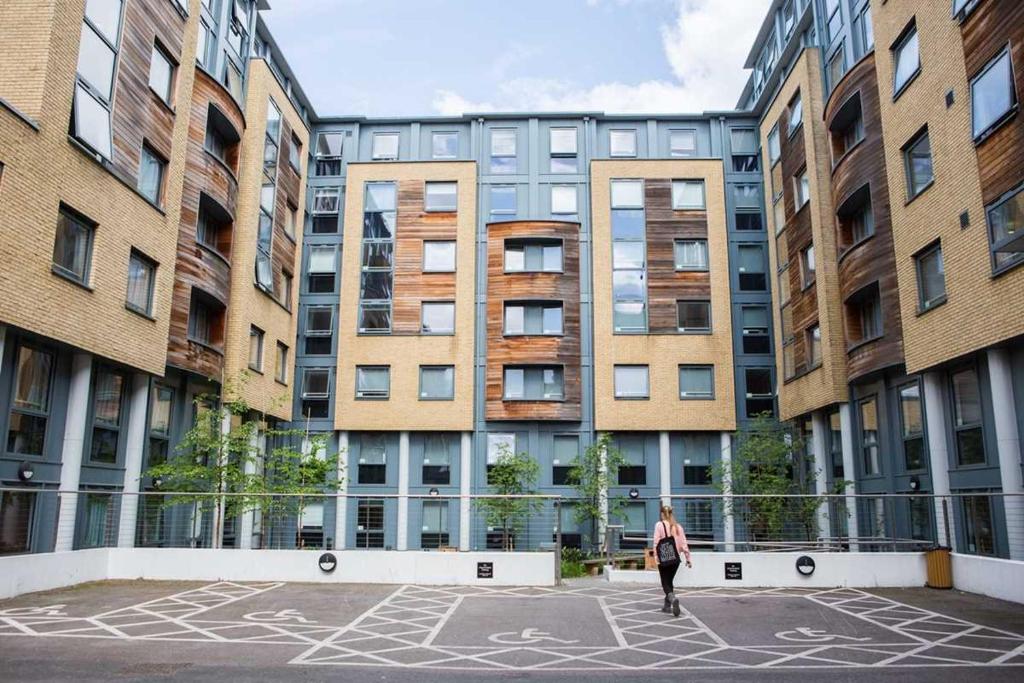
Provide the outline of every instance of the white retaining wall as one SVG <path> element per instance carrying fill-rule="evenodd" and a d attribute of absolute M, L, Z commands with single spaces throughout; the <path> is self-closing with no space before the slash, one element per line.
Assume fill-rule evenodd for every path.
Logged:
<path fill-rule="evenodd" d="M 0 557 L 0 599 L 13 597 L 21 594 L 64 587 L 86 582 L 108 579 L 108 550 L 104 548 L 96 549 Z"/>
<path fill-rule="evenodd" d="M 926 565 L 923 553 L 693 553 L 693 569 L 680 566 L 675 581 L 676 587 L 813 587 L 818 588 L 841 587 L 924 587 L 926 576 Z M 659 573 L 655 570 L 610 570 L 609 581 L 660 584 Z M 803 555 L 809 555 L 817 564 L 812 576 L 803 576 L 796 571 L 796 560 Z M 742 579 L 725 579 L 725 565 L 728 561 L 742 563 Z"/>
<path fill-rule="evenodd" d="M 952 557 L 952 570 L 954 585 L 956 589 L 1024 604 L 1024 562 L 954 553 Z"/>

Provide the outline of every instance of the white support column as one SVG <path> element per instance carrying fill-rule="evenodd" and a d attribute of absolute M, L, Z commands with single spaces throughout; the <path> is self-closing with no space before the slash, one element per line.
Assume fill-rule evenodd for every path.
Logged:
<path fill-rule="evenodd" d="M 244 549 L 252 549 L 252 543 L 256 510 L 252 509 L 247 509 L 241 513 L 239 527 L 239 548 Z M 260 435 L 259 430 L 253 430 L 249 440 L 249 455 L 243 464 L 243 471 L 246 476 L 254 475 L 256 471 L 256 464 L 255 459 L 260 452 Z M 308 440 L 303 439 L 302 450 L 304 454 L 309 447 Z"/>
<path fill-rule="evenodd" d="M 134 546 L 135 533 L 140 499 L 139 493 L 146 438 L 150 377 L 143 373 L 134 373 L 132 380 L 132 391 L 130 400 L 129 417 L 127 426 L 125 468 L 118 531 L 118 548 L 130 548 Z"/>
<path fill-rule="evenodd" d="M 211 547 L 215 549 L 222 548 L 225 523 L 226 507 L 226 499 L 225 495 L 218 495 L 216 504 L 213 534 L 211 541 Z M 226 441 L 231 431 L 232 413 L 222 404 L 221 411 L 221 432 L 222 442 Z M 228 453 L 222 449 L 218 465 L 223 473 L 227 463 Z M 226 483 L 222 475 L 218 488 L 221 493 L 226 489 Z"/>
<path fill-rule="evenodd" d="M 945 415 L 943 395 L 943 375 L 937 372 L 927 372 L 922 375 L 923 381 L 925 417 L 929 457 L 929 464 L 934 500 L 937 539 L 941 543 L 945 543 L 948 537 L 951 548 L 956 548 L 954 512 L 950 496 L 949 467 L 949 455 L 947 445 L 947 424 Z M 950 529 L 946 528 L 947 519 Z"/>
<path fill-rule="evenodd" d="M 409 491 L 409 431 L 401 431 L 399 441 L 398 484 L 398 496 L 397 529 L 396 550 L 403 551 L 408 549 L 408 530 L 409 522 L 408 515 L 409 501 L 408 497 Z"/>
<path fill-rule="evenodd" d="M 988 351 L 988 365 L 996 440 L 1000 469 L 1001 484 L 1003 493 L 1017 495 L 1005 495 L 1003 499 L 1010 560 L 1024 560 L 1024 495 L 1024 481 L 1022 483 L 1020 437 L 1016 418 L 1009 351 L 1002 348 L 993 348 Z"/>
<path fill-rule="evenodd" d="M 844 479 L 848 482 L 846 488 L 846 508 L 848 536 L 855 539 L 859 536 L 858 525 L 858 513 L 855 482 L 856 475 L 852 415 L 850 402 L 846 402 L 839 405 Z M 855 542 L 851 542 L 849 550 L 853 552 L 859 551 L 859 545 Z"/>
<path fill-rule="evenodd" d="M 601 550 L 605 548 L 609 509 L 608 494 L 607 488 L 599 492 L 599 513 L 597 533 Z M 607 450 L 602 447 L 599 454 L 599 471 L 602 477 L 605 477 L 607 472 Z M 598 434 L 598 439 L 603 435 Z"/>
<path fill-rule="evenodd" d="M 348 503 L 347 494 L 349 478 L 348 463 L 350 462 L 349 455 L 348 431 L 339 431 L 338 436 L 338 471 L 337 475 L 342 483 L 338 489 L 338 497 L 336 498 L 335 513 L 334 550 L 342 550 L 346 549 L 347 529 L 347 509 Z"/>
<path fill-rule="evenodd" d="M 720 435 L 720 452 L 721 468 L 723 475 L 722 487 L 723 493 L 723 539 L 725 543 L 725 552 L 735 552 L 735 517 L 733 509 L 731 460 L 732 456 L 732 442 L 731 433 L 722 431 Z"/>
<path fill-rule="evenodd" d="M 671 505 L 671 467 L 670 436 L 668 431 L 661 431 L 659 435 L 660 477 L 660 482 L 661 504 L 666 507 Z"/>
<path fill-rule="evenodd" d="M 826 435 L 829 428 L 825 413 L 821 411 L 814 411 L 812 415 L 812 445 L 814 461 L 815 487 L 815 495 L 822 496 L 828 494 L 827 472 L 826 465 L 826 456 L 828 452 Z M 819 538 L 831 539 L 830 507 L 829 499 L 825 499 L 818 508 L 818 516 Z"/>
<path fill-rule="evenodd" d="M 462 432 L 460 446 L 460 468 L 459 472 L 460 480 L 459 551 L 469 551 L 471 540 L 471 500 L 470 496 L 472 491 L 472 432 Z"/>
<path fill-rule="evenodd" d="M 55 543 L 55 552 L 73 550 L 78 502 L 78 490 L 80 479 L 87 416 L 89 405 L 92 364 L 91 354 L 80 352 L 74 354 L 72 361 L 71 376 L 67 399 L 67 410 L 63 440 L 60 482 L 60 505 Z"/>

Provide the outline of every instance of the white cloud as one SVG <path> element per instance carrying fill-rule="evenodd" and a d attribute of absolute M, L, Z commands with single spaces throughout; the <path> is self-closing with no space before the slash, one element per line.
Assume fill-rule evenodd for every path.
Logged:
<path fill-rule="evenodd" d="M 512 78 L 503 84 L 493 99 L 486 101 L 473 101 L 452 90 L 437 90 L 432 104 L 439 114 L 452 115 L 473 112 L 541 110 L 548 111 L 603 111 L 609 113 L 671 113 L 733 108 L 749 73 L 743 69 L 743 62 L 771 0 L 675 0 L 677 12 L 673 21 L 661 27 L 661 40 L 666 60 L 671 68 L 675 80 L 650 80 L 633 83 L 614 82 L 585 86 L 570 81 L 532 78 Z M 508 71 L 513 69 L 517 60 L 501 66 Z M 602 0 L 588 0 L 587 5 L 598 6 Z M 610 0 L 618 4 L 628 4 L 628 0 Z"/>

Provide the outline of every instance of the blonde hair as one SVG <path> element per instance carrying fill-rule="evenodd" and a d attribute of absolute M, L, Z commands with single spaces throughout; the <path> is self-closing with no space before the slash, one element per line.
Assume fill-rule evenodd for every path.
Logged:
<path fill-rule="evenodd" d="M 674 511 L 672 507 L 667 505 L 665 505 L 660 508 L 660 520 L 669 523 L 670 529 L 673 529 L 679 525 L 674 515 Z"/>

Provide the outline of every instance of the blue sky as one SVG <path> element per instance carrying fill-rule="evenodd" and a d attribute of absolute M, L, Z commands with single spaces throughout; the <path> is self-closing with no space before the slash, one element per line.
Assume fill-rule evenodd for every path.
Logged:
<path fill-rule="evenodd" d="M 271 0 L 271 10 L 262 14 L 319 114 L 385 116 L 450 114 L 491 111 L 604 111 L 608 113 L 671 113 L 733 108 L 747 76 L 741 65 L 771 0 Z"/>

